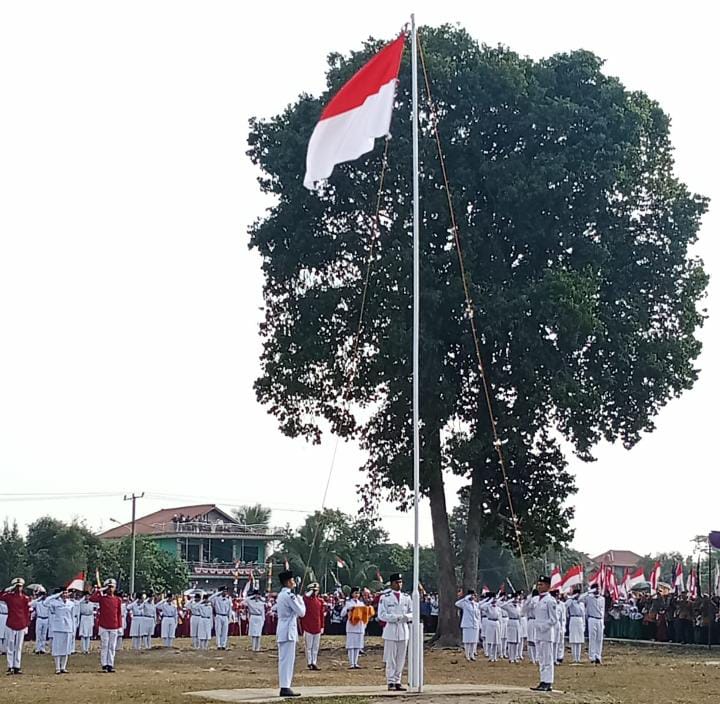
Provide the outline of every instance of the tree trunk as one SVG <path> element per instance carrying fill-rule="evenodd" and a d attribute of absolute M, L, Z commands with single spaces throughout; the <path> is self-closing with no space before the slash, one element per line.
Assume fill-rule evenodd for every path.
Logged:
<path fill-rule="evenodd" d="M 438 582 L 439 610 L 437 631 L 433 639 L 434 647 L 460 647 L 459 624 L 455 605 L 457 588 L 455 573 L 454 555 L 452 547 L 441 465 L 440 434 L 438 430 L 429 438 L 428 449 L 432 448 L 423 461 L 423 471 L 428 484 L 434 542 L 434 546 L 438 568 Z"/>
<path fill-rule="evenodd" d="M 478 569 L 480 545 L 480 535 L 482 518 L 481 503 L 481 483 L 478 472 L 474 471 L 472 475 L 469 498 L 467 519 L 462 556 L 462 567 L 463 571 L 462 584 L 464 591 L 478 588 Z"/>

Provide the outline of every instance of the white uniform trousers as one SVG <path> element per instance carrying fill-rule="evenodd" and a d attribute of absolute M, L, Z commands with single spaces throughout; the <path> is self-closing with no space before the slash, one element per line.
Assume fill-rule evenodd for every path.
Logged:
<path fill-rule="evenodd" d="M 163 645 L 166 647 L 171 647 L 176 634 L 177 624 L 177 618 L 167 616 L 162 618 L 161 625 L 161 637 L 163 641 Z"/>
<path fill-rule="evenodd" d="M 99 631 L 100 643 L 101 647 L 100 651 L 101 667 L 105 666 L 114 667 L 115 657 L 119 633 L 118 629 L 107 629 L 100 626 Z"/>
<path fill-rule="evenodd" d="M 22 648 L 25 636 L 25 629 L 20 630 L 16 630 L 6 627 L 5 634 L 5 646 L 7 651 L 6 655 L 9 668 L 14 668 L 21 669 Z"/>
<path fill-rule="evenodd" d="M 590 661 L 593 662 L 596 660 L 602 660 L 603 638 L 603 630 L 604 624 L 602 619 L 590 617 L 592 618 L 588 618 L 588 652 Z"/>
<path fill-rule="evenodd" d="M 385 651 L 386 673 L 387 684 L 401 684 L 402 676 L 407 652 L 408 640 L 397 641 L 391 640 L 385 640 Z"/>
<path fill-rule="evenodd" d="M 309 665 L 317 665 L 317 661 L 320 647 L 320 643 L 321 633 L 313 634 L 305 632 L 304 636 L 305 642 L 305 647 L 307 663 Z"/>
<path fill-rule="evenodd" d="M 291 688 L 294 672 L 296 645 L 296 641 L 278 642 L 278 663 L 279 683 L 281 689 L 287 688 Z"/>
<path fill-rule="evenodd" d="M 554 681 L 554 643 L 545 641 L 536 642 L 537 654 L 540 672 L 540 681 L 551 685 Z"/>
<path fill-rule="evenodd" d="M 229 621 L 229 616 L 227 615 L 216 614 L 214 619 L 217 648 L 226 648 L 228 643 Z"/>
<path fill-rule="evenodd" d="M 36 636 L 35 653 L 45 653 L 46 651 L 49 621 L 47 617 L 43 618 L 38 617 L 36 620 Z"/>

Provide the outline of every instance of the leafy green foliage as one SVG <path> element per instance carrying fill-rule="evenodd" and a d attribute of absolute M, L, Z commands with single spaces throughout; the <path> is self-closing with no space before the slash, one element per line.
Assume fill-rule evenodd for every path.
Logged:
<path fill-rule="evenodd" d="M 189 583 L 189 575 L 186 564 L 181 560 L 158 547 L 157 543 L 147 536 L 136 536 L 136 556 L 135 585 L 136 591 L 144 591 L 151 593 L 169 590 L 176 593 L 186 589 Z M 131 537 L 126 537 L 119 541 L 104 541 L 97 566 L 103 579 L 111 577 L 116 579 L 120 588 L 128 589 L 131 561 Z"/>
<path fill-rule="evenodd" d="M 233 515 L 239 522 L 249 526 L 259 527 L 265 529 L 269 527 L 272 512 L 270 508 L 265 507 L 259 504 L 253 505 L 242 505 L 233 510 Z"/>
<path fill-rule="evenodd" d="M 16 577 L 26 575 L 27 565 L 27 558 L 25 541 L 18 529 L 16 521 L 11 526 L 6 519 L 0 534 L 0 590 L 9 585 L 11 580 Z"/>

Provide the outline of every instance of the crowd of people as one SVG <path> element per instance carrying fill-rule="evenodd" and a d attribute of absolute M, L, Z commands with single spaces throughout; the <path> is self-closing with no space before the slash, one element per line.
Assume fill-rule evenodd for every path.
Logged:
<path fill-rule="evenodd" d="M 253 651 L 261 650 L 263 636 L 276 636 L 279 649 L 281 690 L 290 697 L 295 641 L 303 639 L 308 670 L 320 670 L 318 659 L 321 635 L 345 635 L 349 667 L 358 670 L 367 635 L 383 636 L 388 688 L 400 691 L 409 624 L 413 621 L 411 599 L 402 592 L 402 575 L 392 575 L 390 588 L 379 592 L 353 586 L 348 595 L 341 590 L 321 595 L 318 583 L 307 584 L 302 595 L 295 594 L 295 582 L 287 572 L 280 575 L 283 585 L 280 592 L 263 594 L 257 589 L 247 589 L 240 595 L 223 586 L 210 594 L 197 589 L 181 594 L 140 592 L 131 596 L 118 592 L 112 578 L 86 592 L 59 588 L 51 596 L 38 584 L 28 596 L 23 578 L 16 578 L 0 596 L 0 653 L 7 653 L 8 675 L 22 675 L 21 662 L 24 638 L 33 640 L 35 654 L 52 653 L 58 674 L 67 673 L 69 656 L 76 652 L 90 653 L 92 639 L 100 639 L 101 671 L 114 673 L 115 655 L 127 639 L 134 651 L 150 649 L 155 638 L 165 647 L 172 648 L 176 638 L 189 637 L 193 648 L 208 651 L 211 641 L 218 650 L 227 649 L 230 635 L 248 637 Z M 652 595 L 636 592 L 614 602 L 594 585 L 584 593 L 578 585 L 570 595 L 550 590 L 549 578 L 542 577 L 532 593 L 466 592 L 455 603 L 466 660 L 477 661 L 480 648 L 489 662 L 505 659 L 514 664 L 527 659 L 541 667 L 540 689 L 547 690 L 552 686 L 554 666 L 564 662 L 567 642 L 573 663 L 581 662 L 583 644 L 587 641 L 589 662 L 601 665 L 604 636 L 621 636 L 630 623 L 639 637 L 684 643 L 703 642 L 720 628 L 718 599 L 702 595 L 693 600 L 686 592 L 674 595 L 664 588 Z M 438 595 L 423 592 L 419 614 L 427 633 L 435 629 L 439 612 Z"/>

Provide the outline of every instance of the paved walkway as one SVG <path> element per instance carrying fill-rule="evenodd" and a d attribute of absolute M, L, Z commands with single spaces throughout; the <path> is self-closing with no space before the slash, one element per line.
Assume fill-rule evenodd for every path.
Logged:
<path fill-rule="evenodd" d="M 405 695 L 414 697 L 432 699 L 449 696 L 470 695 L 488 697 L 488 703 L 495 699 L 494 695 L 516 695 L 520 693 L 530 694 L 527 688 L 514 686 L 494 685 L 446 684 L 448 685 L 426 685 L 422 694 L 388 692 L 387 689 L 376 686 L 332 686 L 322 687 L 318 686 L 300 687 L 296 689 L 303 694 L 299 701 L 309 698 L 328 698 L 353 696 L 376 699 L 382 697 L 397 697 Z M 233 690 L 216 690 L 192 692 L 186 694 L 212 700 L 245 704 L 261 704 L 279 701 L 278 689 L 235 689 Z"/>

